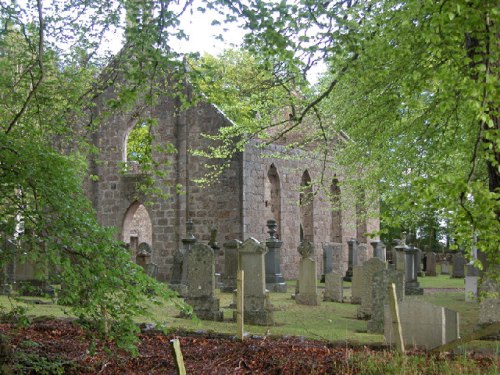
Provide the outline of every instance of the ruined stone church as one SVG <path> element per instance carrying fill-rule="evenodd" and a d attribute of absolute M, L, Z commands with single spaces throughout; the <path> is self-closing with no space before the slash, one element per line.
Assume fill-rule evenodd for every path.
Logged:
<path fill-rule="evenodd" d="M 296 278 L 298 271 L 299 254 L 297 249 L 302 237 L 315 244 L 319 275 L 322 270 L 321 246 L 334 243 L 343 245 L 343 261 L 339 268 L 342 273 L 347 267 L 348 248 L 347 239 L 356 238 L 361 244 L 368 244 L 366 233 L 378 230 L 378 219 L 363 220 L 356 217 L 357 211 L 353 193 L 340 188 L 341 175 L 336 176 L 333 165 L 326 172 L 330 186 L 324 191 L 315 187 L 313 183 L 323 171 L 320 162 L 307 156 L 289 159 L 275 157 L 285 148 L 276 144 L 261 148 L 256 140 L 233 157 L 221 176 L 205 187 L 195 182 L 206 175 L 205 159 L 192 154 L 192 150 L 207 148 L 209 142 L 202 134 L 215 134 L 221 127 L 230 126 L 232 121 L 212 104 L 201 102 L 184 110 L 179 98 L 163 96 L 154 107 L 148 109 L 148 115 L 158 123 L 151 128 L 153 160 L 163 166 L 165 177 L 149 176 L 127 160 L 127 147 L 129 134 L 140 122 L 140 103 L 134 108 L 111 115 L 92 137 L 98 152 L 91 164 L 91 173 L 98 178 L 90 182 L 87 190 L 102 225 L 116 227 L 119 239 L 129 246 L 134 257 L 140 243 L 149 244 L 151 260 L 157 267 L 156 277 L 164 282 L 170 279 L 174 252 L 182 246 L 182 238 L 186 236 L 186 221 L 193 220 L 195 238 L 207 243 L 212 228 L 217 228 L 217 240 L 219 244 L 235 239 L 244 240 L 251 237 L 263 242 L 268 236 L 266 221 L 273 218 L 278 224 L 277 235 L 283 242 L 281 253 L 281 270 L 285 278 Z M 150 198 L 138 190 L 141 180 L 153 177 L 155 187 L 168 194 L 168 198 Z M 109 100 L 117 95 L 112 86 L 102 96 L 101 100 Z M 170 154 L 156 151 L 164 145 L 173 145 L 176 151 Z M 341 203 L 341 209 L 332 209 L 332 200 Z M 189 97 L 191 88 L 186 84 L 184 94 Z M 223 272 L 223 264 L 217 263 L 218 271 Z"/>

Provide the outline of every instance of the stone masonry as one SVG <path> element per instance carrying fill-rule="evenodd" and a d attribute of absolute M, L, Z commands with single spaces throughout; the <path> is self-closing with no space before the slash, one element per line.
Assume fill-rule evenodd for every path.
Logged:
<path fill-rule="evenodd" d="M 357 238 L 361 243 L 368 244 L 367 233 L 379 230 L 379 219 L 370 219 L 361 226 L 357 225 L 354 192 L 341 185 L 335 189 L 342 211 L 333 212 L 330 198 L 320 188 L 308 205 L 307 217 L 301 216 L 300 191 L 307 176 L 313 185 L 320 177 L 327 181 L 342 181 L 342 175 L 335 176 L 334 166 L 327 168 L 325 176 L 319 160 L 297 153 L 290 158 L 277 158 L 275 154 L 291 154 L 282 145 L 274 144 L 261 148 L 258 141 L 251 142 L 244 150 L 233 157 L 221 175 L 207 186 L 201 186 L 196 181 L 206 176 L 205 162 L 218 163 L 193 154 L 190 150 L 207 149 L 210 141 L 201 134 L 215 134 L 220 128 L 233 125 L 231 121 L 213 105 L 201 102 L 186 109 L 182 108 L 180 99 L 172 96 L 159 97 L 155 106 L 147 106 L 139 99 L 135 107 L 110 114 L 92 136 L 92 141 L 99 153 L 89 163 L 91 174 L 98 177 L 86 182 L 85 186 L 101 224 L 117 228 L 117 238 L 128 244 L 134 241 L 147 242 L 153 250 L 151 262 L 158 265 L 157 279 L 166 281 L 171 279 L 174 253 L 182 247 L 182 239 L 185 235 L 185 223 L 191 218 L 195 228 L 194 236 L 201 242 L 208 242 L 211 228 L 217 227 L 217 243 L 222 244 L 229 240 L 253 237 L 262 241 L 267 238 L 265 222 L 274 218 L 278 228 L 277 238 L 284 243 L 280 251 L 281 272 L 285 279 L 297 278 L 299 257 L 296 250 L 300 242 L 301 227 L 307 228 L 307 238 L 317 249 L 328 243 L 342 243 L 343 261 L 347 263 L 347 238 Z M 133 127 L 149 118 L 155 119 L 156 125 L 149 130 L 152 136 L 152 158 L 165 173 L 165 177 L 151 176 L 154 187 L 169 197 L 146 196 L 136 187 L 148 178 L 147 174 L 127 161 L 127 138 Z M 95 117 L 100 118 L 102 104 L 116 98 L 117 92 L 112 86 L 96 100 Z M 321 276 L 323 267 L 322 255 L 316 254 L 317 270 Z M 193 96 L 188 85 L 184 89 L 184 95 L 188 100 Z M 219 269 L 223 269 L 224 258 L 216 259 Z M 176 151 L 165 153 L 156 150 L 166 147 Z"/>

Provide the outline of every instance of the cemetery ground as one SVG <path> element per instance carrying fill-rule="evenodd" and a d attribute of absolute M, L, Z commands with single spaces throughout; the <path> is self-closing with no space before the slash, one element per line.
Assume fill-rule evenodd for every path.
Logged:
<path fill-rule="evenodd" d="M 153 316 L 138 322 L 142 328 L 137 356 L 123 351 L 83 330 L 74 319 L 65 315 L 63 308 L 50 299 L 36 297 L 0 298 L 3 320 L 0 331 L 7 336 L 12 350 L 10 363 L 4 367 L 5 373 L 36 374 L 80 373 L 121 374 L 175 374 L 176 370 L 169 340 L 179 338 L 187 374 L 356 374 L 360 373 L 451 374 L 494 374 L 500 372 L 499 341 L 474 341 L 459 347 L 451 353 L 437 354 L 415 349 L 408 350 L 407 355 L 402 355 L 384 345 L 384 335 L 366 333 L 367 321 L 355 319 L 358 306 L 347 303 L 321 302 L 320 306 L 297 305 L 291 297 L 295 289 L 295 282 L 288 282 L 288 293 L 271 293 L 271 300 L 274 306 L 276 325 L 271 327 L 245 325 L 246 339 L 242 342 L 235 338 L 237 324 L 231 321 L 234 310 L 229 308 L 233 298 L 231 293 L 218 293 L 225 322 L 214 322 L 180 318 L 179 309 L 175 303 L 152 307 Z M 463 279 L 453 279 L 442 275 L 437 277 L 425 277 L 418 280 L 425 289 L 424 296 L 406 296 L 453 309 L 460 313 L 460 332 L 463 337 L 474 330 L 478 316 L 478 304 L 464 301 Z M 344 283 L 345 296 L 349 297 L 350 283 Z M 26 316 L 16 314 L 25 309 Z"/>

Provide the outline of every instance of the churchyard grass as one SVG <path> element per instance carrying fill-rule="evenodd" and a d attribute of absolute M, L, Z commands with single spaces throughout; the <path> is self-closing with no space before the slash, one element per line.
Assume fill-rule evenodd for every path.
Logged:
<path fill-rule="evenodd" d="M 450 275 L 440 275 L 436 276 L 430 276 L 418 277 L 418 281 L 422 288 L 464 288 L 465 286 L 463 278 L 451 278 Z"/>
<path fill-rule="evenodd" d="M 245 325 L 245 331 L 250 335 L 295 336 L 353 344 L 379 344 L 384 342 L 383 334 L 366 334 L 366 321 L 356 319 L 356 311 L 359 305 L 352 305 L 348 303 L 323 302 L 318 306 L 297 305 L 291 297 L 295 290 L 295 282 L 288 282 L 288 293 L 271 293 L 271 300 L 275 310 L 275 317 L 276 325 L 268 327 L 264 326 Z M 224 322 L 217 322 L 202 320 L 181 318 L 178 304 L 169 302 L 162 306 L 150 305 L 151 316 L 137 318 L 138 323 L 152 322 L 168 330 L 207 331 L 236 335 L 236 324 L 232 321 L 233 309 L 229 308 L 233 297 L 231 293 L 223 293 L 217 292 L 221 308 L 224 314 Z M 458 291 L 439 292 L 422 296 L 406 296 L 405 299 L 413 298 L 423 300 L 436 305 L 447 307 L 460 313 L 460 326 L 461 336 L 465 336 L 473 330 L 478 318 L 478 304 L 471 302 L 465 302 L 464 292 Z M 62 317 L 66 316 L 64 307 L 56 304 L 50 298 L 33 297 L 9 298 L 5 296 L 0 296 L 0 312 L 6 314 L 16 306 L 26 310 L 26 314 L 30 316 L 47 316 Z M 432 288 L 459 288 L 463 283 L 463 279 L 451 279 L 445 276 L 419 278 L 420 284 L 431 283 Z M 496 348 L 497 342 L 480 342 L 476 341 L 466 347 L 483 347 Z M 344 296 L 349 296 L 348 289 L 344 286 Z M 319 285 L 318 290 L 322 293 L 324 283 Z"/>

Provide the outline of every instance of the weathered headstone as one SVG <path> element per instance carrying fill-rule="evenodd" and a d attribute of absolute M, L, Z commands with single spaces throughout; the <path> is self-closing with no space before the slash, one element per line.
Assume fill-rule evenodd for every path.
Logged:
<path fill-rule="evenodd" d="M 344 277 L 344 281 L 352 281 L 353 273 L 353 266 L 358 265 L 358 242 L 355 238 L 348 240 L 348 268 Z"/>
<path fill-rule="evenodd" d="M 452 257 L 452 272 L 451 277 L 454 278 L 464 278 L 465 276 L 465 266 L 466 262 L 465 258 L 462 253 L 458 252 L 460 253 L 455 253 Z"/>
<path fill-rule="evenodd" d="M 239 266 L 244 272 L 245 276 L 244 281 L 244 320 L 246 324 L 261 325 L 269 326 L 274 324 L 273 308 L 269 299 L 269 295 L 266 291 L 265 280 L 265 273 L 264 256 L 267 250 L 265 246 L 252 238 L 248 238 L 241 246 L 238 250 Z M 234 320 L 236 320 L 236 312 L 234 312 Z"/>
<path fill-rule="evenodd" d="M 481 325 L 488 324 L 500 321 L 500 285 L 493 279 L 484 274 L 482 278 L 481 287 L 481 296 L 482 298 L 480 304 L 479 322 Z"/>
<path fill-rule="evenodd" d="M 145 242 L 143 242 L 138 245 L 138 248 L 136 256 L 136 263 L 145 269 L 146 269 L 148 264 L 151 263 L 152 250 L 150 245 Z"/>
<path fill-rule="evenodd" d="M 441 274 L 444 275 L 449 275 L 450 273 L 450 269 L 449 271 L 450 266 L 449 262 L 447 260 L 443 260 L 440 265 L 441 267 Z"/>
<path fill-rule="evenodd" d="M 386 262 L 386 249 L 384 243 L 381 241 L 372 241 L 371 244 L 373 247 L 373 256 L 385 262 Z"/>
<path fill-rule="evenodd" d="M 404 271 L 405 277 L 405 295 L 423 295 L 423 290 L 420 286 L 418 280 L 418 272 L 420 268 L 420 263 L 418 259 L 420 250 L 413 246 L 408 246 L 406 243 L 406 233 L 403 231 L 401 240 L 396 241 L 399 244 L 395 247 L 397 260 L 396 265 L 396 270 Z"/>
<path fill-rule="evenodd" d="M 178 293 L 180 296 L 185 297 L 187 296 L 187 283 L 186 279 L 187 275 L 187 268 L 186 255 L 197 241 L 196 237 L 193 234 L 193 223 L 190 218 L 186 223 L 186 237 L 182 239 L 183 246 L 176 251 L 173 258 L 172 276 L 169 285 L 170 288 Z"/>
<path fill-rule="evenodd" d="M 353 272 L 351 288 L 351 303 L 354 304 L 361 304 L 362 288 L 362 266 L 358 265 L 359 266 L 353 266 Z"/>
<path fill-rule="evenodd" d="M 373 286 L 372 287 L 372 302 L 371 317 L 368 322 L 367 329 L 369 333 L 384 333 L 384 306 L 389 304 L 388 287 L 391 284 L 395 284 L 396 290 L 397 301 L 402 302 L 404 298 L 404 273 L 391 268 L 376 272 L 375 272 L 372 279 Z"/>
<path fill-rule="evenodd" d="M 314 258 L 314 247 L 312 243 L 304 239 L 299 246 L 298 250 L 301 256 L 301 259 L 299 265 L 299 293 L 295 295 L 296 304 L 311 305 L 315 306 L 320 304 L 320 297 L 317 291 L 317 279 L 316 262 Z"/>
<path fill-rule="evenodd" d="M 425 272 L 426 276 L 437 276 L 436 267 L 436 254 L 433 252 L 427 252 L 426 255 L 426 267 Z"/>
<path fill-rule="evenodd" d="M 238 248 L 241 246 L 242 242 L 236 239 L 234 240 L 228 241 L 223 244 L 225 262 L 224 260 L 224 272 L 221 277 L 222 283 L 221 292 L 234 292 L 237 286 L 237 280 L 238 258 Z"/>
<path fill-rule="evenodd" d="M 323 300 L 333 302 L 343 302 L 343 279 L 342 274 L 334 272 L 325 274 L 325 287 Z"/>
<path fill-rule="evenodd" d="M 280 265 L 281 259 L 280 252 L 283 242 L 276 238 L 276 232 L 277 224 L 275 220 L 268 220 L 267 222 L 268 232 L 270 236 L 266 241 L 267 252 L 265 255 L 266 288 L 272 292 L 287 293 L 287 286 L 280 270 Z"/>
<path fill-rule="evenodd" d="M 468 302 L 473 302 L 477 300 L 478 294 L 478 286 L 480 270 L 472 264 L 466 264 L 465 289 L 465 300 Z"/>
<path fill-rule="evenodd" d="M 418 262 L 418 257 L 421 251 L 413 246 L 411 246 L 404 249 L 405 263 L 405 295 L 423 295 L 423 288 L 421 288 L 418 279 L 418 271 L 420 268 L 420 262 Z"/>
<path fill-rule="evenodd" d="M 422 270 L 423 268 L 423 254 L 421 250 L 417 248 L 415 248 L 416 250 L 416 255 L 415 264 L 416 272 L 417 276 L 423 276 Z"/>
<path fill-rule="evenodd" d="M 357 265 L 363 265 L 369 258 L 370 260 L 369 248 L 368 244 L 364 243 L 360 243 L 358 246 L 358 261 Z"/>
<path fill-rule="evenodd" d="M 377 286 L 373 284 L 373 278 L 374 274 L 383 270 L 387 269 L 387 264 L 378 258 L 372 258 L 364 263 L 362 267 L 361 294 L 361 305 L 358 309 L 357 314 L 358 319 L 367 319 L 371 317 L 372 311 L 372 289 Z"/>
<path fill-rule="evenodd" d="M 324 244 L 323 247 L 323 273 L 321 277 L 321 282 L 325 282 L 325 275 L 329 273 L 333 272 L 333 245 L 331 244 Z"/>
<path fill-rule="evenodd" d="M 212 248 L 206 244 L 196 243 L 186 255 L 187 269 L 187 294 L 186 303 L 193 307 L 193 310 L 197 317 L 204 320 L 208 320 L 223 321 L 223 314 L 219 308 L 219 299 L 215 297 L 215 256 Z"/>
<path fill-rule="evenodd" d="M 437 306 L 421 301 L 415 301 L 398 302 L 400 319 L 404 343 L 408 346 L 422 347 L 426 349 L 432 349 L 459 338 L 459 313 L 446 308 Z M 389 345 L 393 345 L 395 341 L 394 333 L 392 329 L 392 318 L 388 305 L 385 309 L 384 328 L 384 334 L 386 341 Z"/>

